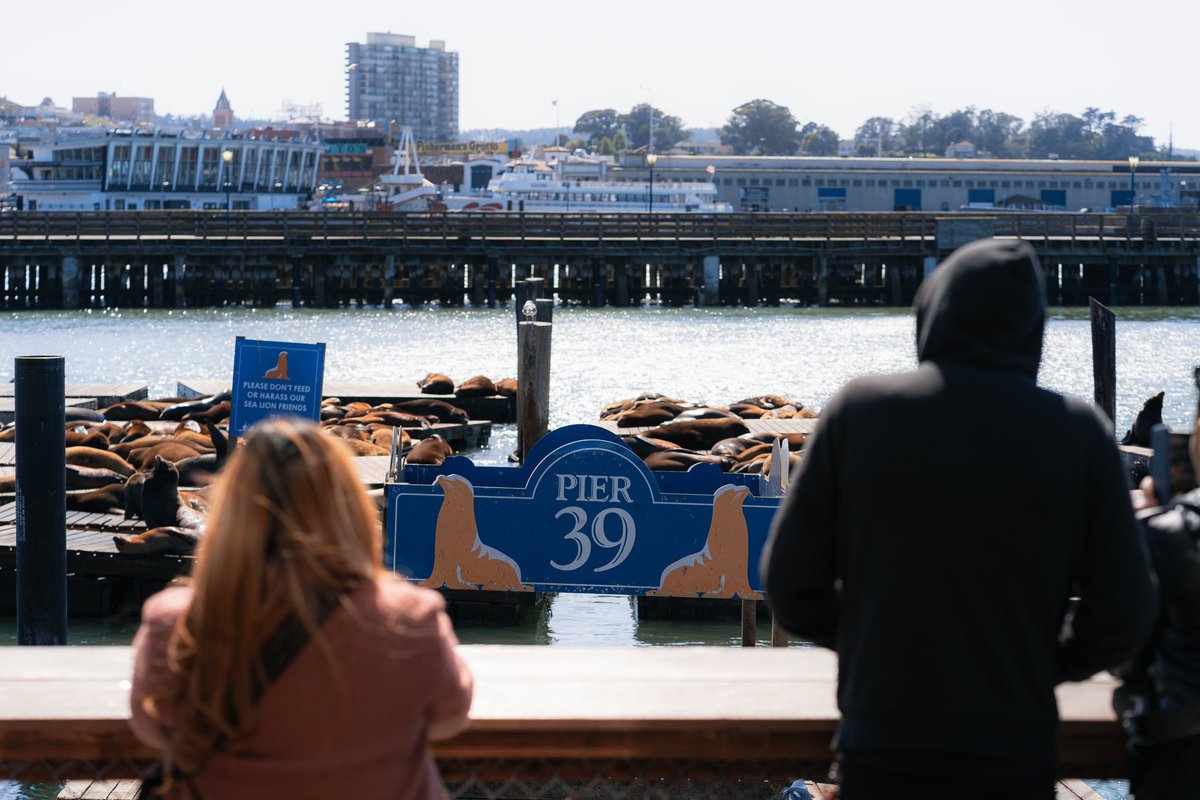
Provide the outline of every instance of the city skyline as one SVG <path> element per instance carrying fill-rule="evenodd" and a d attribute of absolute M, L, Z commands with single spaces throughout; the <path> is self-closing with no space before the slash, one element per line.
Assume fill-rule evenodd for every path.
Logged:
<path fill-rule="evenodd" d="M 31 106 L 48 96 L 61 106 L 102 91 L 153 98 L 158 114 L 208 114 L 223 87 L 238 118 L 275 118 L 285 101 L 321 105 L 325 118 L 346 118 L 345 45 L 375 31 L 412 35 L 422 47 L 435 38 L 460 55 L 460 129 L 570 128 L 586 110 L 609 107 L 624 111 L 644 101 L 682 119 L 687 127 L 720 127 L 735 106 L 759 96 L 788 107 L 798 119 L 829 125 L 845 139 L 870 115 L 902 119 L 921 106 L 941 115 L 968 105 L 1016 114 L 1027 122 L 1044 109 L 1078 114 L 1090 106 L 1144 118 L 1142 133 L 1165 145 L 1173 127 L 1175 146 L 1200 150 L 1200 116 L 1178 90 L 1191 73 L 1190 48 L 1157 32 L 1196 30 L 1200 8 L 1178 0 L 1150 0 L 1132 18 L 1126 5 L 1107 0 L 1083 5 L 1012 1 L 996 12 L 941 0 L 921 2 L 905 10 L 878 0 L 856 3 L 852 16 L 836 8 L 759 2 L 740 5 L 736 16 L 723 3 L 695 2 L 682 14 L 665 7 L 614 0 L 601 13 L 564 10 L 506 21 L 490 5 L 469 1 L 454 5 L 455 12 L 419 8 L 402 12 L 379 0 L 363 0 L 352 15 L 323 16 L 326 6 L 298 0 L 283 15 L 276 4 L 256 3 L 209 17 L 143 0 L 127 0 L 116 13 L 40 36 L 12 37 L 5 43 L 11 69 L 0 84 L 0 96 Z M 90 16 L 94 6 L 64 0 L 63 18 Z"/>

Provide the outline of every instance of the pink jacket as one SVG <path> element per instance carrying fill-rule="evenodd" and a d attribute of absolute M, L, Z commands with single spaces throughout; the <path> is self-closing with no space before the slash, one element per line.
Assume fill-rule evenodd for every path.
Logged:
<path fill-rule="evenodd" d="M 321 629 L 337 662 L 334 667 L 317 643 L 310 642 L 258 702 L 256 728 L 238 754 L 216 751 L 190 785 L 178 785 L 172 799 L 232 800 L 276 796 L 294 798 L 442 798 L 445 793 L 428 742 L 448 738 L 465 728 L 473 690 L 470 672 L 453 650 L 456 640 L 440 595 L 393 578 L 380 578 L 350 595 L 349 606 L 336 609 Z M 168 693 L 177 680 L 166 667 L 166 646 L 176 620 L 190 607 L 191 589 L 170 588 L 150 598 L 143 607 L 141 627 L 134 641 L 135 663 L 131 695 L 132 729 L 145 743 L 160 749 L 168 749 L 173 715 L 170 707 L 156 720 L 144 708 L 146 697 Z"/>

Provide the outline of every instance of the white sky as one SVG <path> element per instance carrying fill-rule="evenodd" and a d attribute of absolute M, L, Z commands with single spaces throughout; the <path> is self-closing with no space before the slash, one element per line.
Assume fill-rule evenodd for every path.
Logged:
<path fill-rule="evenodd" d="M 569 126 L 587 109 L 610 107 L 623 111 L 648 100 L 691 126 L 720 126 L 735 105 L 761 96 L 786 106 L 802 121 L 824 122 L 847 139 L 867 116 L 902 118 L 918 105 L 940 114 L 968 105 L 1013 113 L 1027 121 L 1045 108 L 1078 114 L 1088 105 L 1145 118 L 1143 132 L 1164 143 L 1173 122 L 1176 146 L 1200 149 L 1200 109 L 1196 102 L 1196 43 L 1200 30 L 1200 3 L 1193 0 L 1006 0 L 1002 2 L 923 0 L 778 0 L 664 2 L 655 0 L 544 4 L 519 12 L 506 2 L 370 0 L 310 0 L 179 3 L 168 0 L 60 0 L 44 8 L 28 6 L 24 24 L 0 33 L 0 95 L 31 106 L 47 95 L 68 108 L 72 96 L 94 96 L 99 90 L 154 98 L 158 113 L 208 113 L 224 85 L 237 116 L 273 117 L 285 100 L 322 104 L 325 116 L 345 117 L 344 45 L 374 30 L 414 35 L 419 45 L 441 38 L 460 55 L 460 124 L 463 129 Z"/>

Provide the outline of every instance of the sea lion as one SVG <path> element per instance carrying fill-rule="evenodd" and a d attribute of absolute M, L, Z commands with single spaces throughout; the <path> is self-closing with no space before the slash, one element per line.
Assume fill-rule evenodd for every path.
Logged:
<path fill-rule="evenodd" d="M 124 427 L 124 434 L 120 436 L 115 436 L 110 433 L 110 442 L 115 442 L 122 443 L 149 435 L 153 435 L 155 431 L 144 421 L 133 421 L 127 423 Z"/>
<path fill-rule="evenodd" d="M 433 416 L 443 423 L 465 423 L 469 421 L 466 411 L 442 400 L 431 398 L 423 398 L 403 401 L 393 405 L 394 409 L 421 416 Z"/>
<path fill-rule="evenodd" d="M 446 458 L 453 454 L 453 447 L 439 434 L 434 434 L 417 442 L 406 455 L 406 460 L 412 464 L 438 465 L 442 464 Z"/>
<path fill-rule="evenodd" d="M 127 477 L 136 471 L 134 467 L 118 454 L 104 450 L 88 447 L 67 447 L 65 451 L 67 464 L 69 465 L 111 470 Z"/>
<path fill-rule="evenodd" d="M 274 380 L 289 381 L 291 380 L 288 374 L 288 351 L 280 351 L 277 358 L 277 363 L 275 367 L 267 371 L 263 376 L 263 380 Z"/>
<path fill-rule="evenodd" d="M 65 420 L 70 421 L 80 421 L 105 422 L 105 416 L 99 411 L 92 409 L 77 407 L 65 407 Z"/>
<path fill-rule="evenodd" d="M 203 398 L 188 400 L 171 405 L 162 410 L 160 418 L 166 420 L 179 421 L 189 414 L 204 412 L 221 402 L 231 399 L 231 394 L 228 390 L 220 393 Z"/>
<path fill-rule="evenodd" d="M 640 458 L 644 459 L 652 453 L 680 449 L 679 445 L 664 440 L 651 438 L 640 434 L 638 435 L 621 437 L 628 447 Z"/>
<path fill-rule="evenodd" d="M 522 584 L 519 566 L 507 555 L 483 543 L 478 532 L 474 509 L 473 487 L 466 479 L 456 475 L 436 477 L 436 483 L 443 489 L 444 497 L 436 522 L 434 561 L 430 577 L 418 584 L 429 588 L 476 589 L 500 591 L 532 591 L 532 587 Z"/>
<path fill-rule="evenodd" d="M 391 426 L 381 425 L 371 429 L 370 438 L 370 442 L 375 445 L 386 449 L 390 452 L 394 439 L 394 430 L 398 430 L 401 438 L 400 444 L 402 449 L 408 449 L 412 442 L 410 434 L 404 428 L 399 428 L 393 429 Z"/>
<path fill-rule="evenodd" d="M 98 449 L 107 449 L 109 444 L 109 439 L 103 434 L 98 432 L 90 431 L 83 433 L 72 431 L 65 431 L 65 444 L 68 446 L 75 446 L 90 447 Z"/>
<path fill-rule="evenodd" d="M 15 441 L 15 424 L 8 424 L 0 427 L 0 442 L 11 442 Z"/>
<path fill-rule="evenodd" d="M 131 451 L 127 460 L 139 470 L 147 469 L 153 466 L 156 458 L 162 458 L 170 462 L 179 461 L 207 453 L 199 447 L 188 442 L 176 441 L 159 442 L 146 448 L 141 448 Z"/>
<path fill-rule="evenodd" d="M 729 471 L 734 465 L 734 460 L 726 457 L 679 448 L 674 450 L 668 450 L 650 453 L 643 460 L 647 467 L 653 471 L 686 471 L 696 464 L 708 463 L 716 465 L 724 471 Z"/>
<path fill-rule="evenodd" d="M 1136 417 L 1132 427 L 1127 432 L 1121 441 L 1123 445 L 1146 447 L 1151 447 L 1151 431 L 1154 426 L 1163 423 L 1162 412 L 1165 396 L 1165 392 L 1160 391 L 1146 400 Z"/>
<path fill-rule="evenodd" d="M 363 425 L 382 424 L 389 426 L 413 428 L 420 429 L 429 428 L 437 418 L 424 416 L 388 409 L 375 410 L 361 417 L 352 418 L 352 422 Z"/>
<path fill-rule="evenodd" d="M 143 533 L 134 535 L 122 534 L 114 535 L 113 540 L 119 553 L 132 555 L 189 555 L 193 553 L 201 535 L 197 530 L 174 526 L 165 526 L 148 530 Z"/>
<path fill-rule="evenodd" d="M 356 456 L 371 456 L 390 455 L 390 450 L 386 448 L 378 446 L 365 439 L 357 439 L 343 438 L 339 440 Z"/>
<path fill-rule="evenodd" d="M 231 409 L 231 401 L 225 400 L 213 406 L 206 411 L 198 412 L 192 412 L 184 416 L 184 420 L 191 419 L 202 421 L 206 420 L 215 423 L 221 422 L 229 418 Z"/>
<path fill-rule="evenodd" d="M 517 394 L 519 386 L 517 380 L 513 378 L 504 378 L 496 383 L 496 392 L 501 396 L 508 398 L 515 398 Z"/>
<path fill-rule="evenodd" d="M 645 432 L 647 436 L 674 442 L 685 448 L 697 451 L 708 450 L 719 441 L 748 433 L 749 430 L 741 419 L 735 416 L 721 418 L 677 421 L 664 424 Z"/>
<path fill-rule="evenodd" d="M 161 457 L 157 457 L 150 473 L 142 485 L 141 496 L 141 504 L 142 516 L 148 528 L 169 527 L 177 527 L 194 530 L 202 534 L 205 527 L 204 517 L 180 499 L 179 490 L 179 475 L 178 470 L 173 463 Z"/>
<path fill-rule="evenodd" d="M 730 411 L 739 416 L 745 419 L 757 419 L 762 417 L 766 410 L 760 406 L 749 404 L 734 404 L 730 406 Z"/>
<path fill-rule="evenodd" d="M 706 406 L 685 410 L 675 417 L 675 421 L 680 421 L 700 419 L 712 419 L 733 417 L 734 418 L 740 418 L 740 416 L 725 408 Z"/>
<path fill-rule="evenodd" d="M 740 436 L 724 439 L 714 444 L 710 449 L 711 454 L 736 458 L 747 450 L 758 446 L 764 442 L 744 436 Z M 770 441 L 774 441 L 774 435 L 767 434 L 771 437 Z"/>
<path fill-rule="evenodd" d="M 141 500 L 143 487 L 146 479 L 150 476 L 151 472 L 138 472 L 128 478 L 125 484 L 125 492 L 123 500 L 124 515 L 126 519 L 141 518 L 142 514 Z"/>
<path fill-rule="evenodd" d="M 454 392 L 455 385 L 453 380 L 444 374 L 438 373 L 429 373 L 424 378 L 417 382 L 417 384 L 423 394 L 428 394 L 447 395 Z"/>
<path fill-rule="evenodd" d="M 324 427 L 322 430 L 329 435 L 343 439 L 356 439 L 360 441 L 367 441 L 369 438 L 369 430 L 364 426 L 351 422 Z"/>
<path fill-rule="evenodd" d="M 319 420 L 323 423 L 330 420 L 340 420 L 345 416 L 346 410 L 339 405 L 323 404 L 319 411 Z"/>
<path fill-rule="evenodd" d="M 458 386 L 454 391 L 455 396 L 460 398 L 477 397 L 491 397 L 497 394 L 496 386 L 490 379 L 485 376 L 479 375 L 468 379 Z"/>
<path fill-rule="evenodd" d="M 86 511 L 92 513 L 105 513 L 122 511 L 125 506 L 125 486 L 119 483 L 115 483 L 84 493 L 66 493 L 66 510 Z"/>
<path fill-rule="evenodd" d="M 102 410 L 105 419 L 113 421 L 131 421 L 136 420 L 147 421 L 159 419 L 164 407 L 149 401 L 123 401 L 110 406 Z"/>
<path fill-rule="evenodd" d="M 770 410 L 784 406 L 791 405 L 799 409 L 804 407 L 803 403 L 776 395 L 767 394 L 759 396 L 747 398 L 738 401 L 734 405 L 751 405 L 759 407 L 765 410 Z"/>
<path fill-rule="evenodd" d="M 110 469 L 85 467 L 66 464 L 66 489 L 95 489 L 116 483 L 122 483 L 126 481 L 126 476 Z"/>
<path fill-rule="evenodd" d="M 161 434 L 150 434 L 148 435 L 125 440 L 118 443 L 110 444 L 109 451 L 127 459 L 133 451 L 146 448 L 154 445 L 173 441 L 172 437 Z"/>
<path fill-rule="evenodd" d="M 742 506 L 750 491 L 747 487 L 728 485 L 720 488 L 714 493 L 713 512 L 705 546 L 701 551 L 684 557 L 666 567 L 663 571 L 658 589 L 646 593 L 652 596 L 761 599 L 763 595 L 752 590 L 749 581 L 749 551 L 748 530 Z"/>
<path fill-rule="evenodd" d="M 686 410 L 682 405 L 669 401 L 653 401 L 647 403 L 643 403 L 617 414 L 615 420 L 619 428 L 652 427 L 674 419 Z"/>

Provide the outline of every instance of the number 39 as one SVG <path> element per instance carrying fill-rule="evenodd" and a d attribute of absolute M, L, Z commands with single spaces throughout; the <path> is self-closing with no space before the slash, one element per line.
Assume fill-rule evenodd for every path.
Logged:
<path fill-rule="evenodd" d="M 555 516 L 556 520 L 565 515 L 573 516 L 574 524 L 571 530 L 564 538 L 573 541 L 577 546 L 576 558 L 566 564 L 560 564 L 554 561 L 550 562 L 551 566 L 562 571 L 571 571 L 579 569 L 587 562 L 591 554 L 593 539 L 599 547 L 608 549 L 619 548 L 616 556 L 608 563 L 603 566 L 595 568 L 593 572 L 601 572 L 613 569 L 622 563 L 628 556 L 634 545 L 636 533 L 635 522 L 629 513 L 621 508 L 609 507 L 597 514 L 592 521 L 590 539 L 583 531 L 588 521 L 587 512 L 576 506 L 570 506 L 561 509 Z M 621 522 L 621 536 L 615 540 L 608 539 L 605 529 L 605 518 L 614 514 Z"/>

